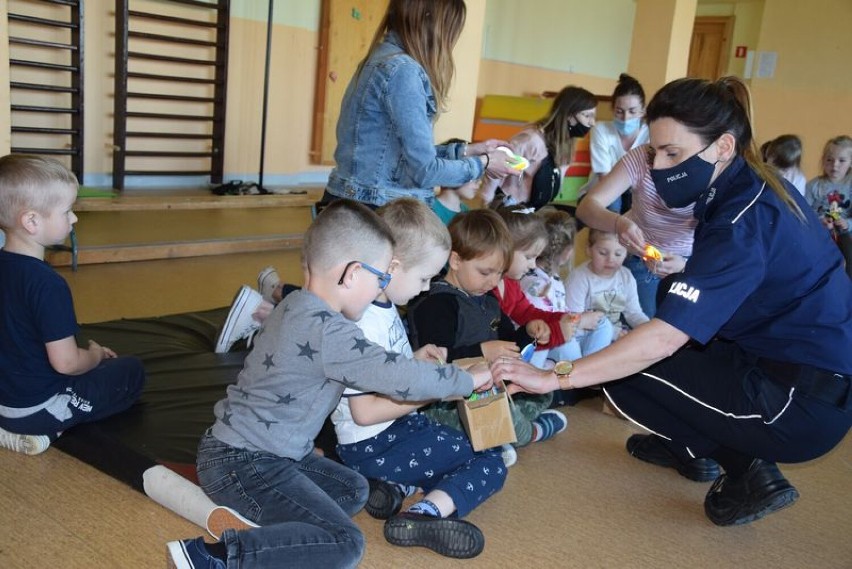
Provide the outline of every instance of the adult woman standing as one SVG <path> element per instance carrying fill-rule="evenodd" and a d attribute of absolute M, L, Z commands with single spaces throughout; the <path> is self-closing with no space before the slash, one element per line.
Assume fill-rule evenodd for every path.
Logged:
<path fill-rule="evenodd" d="M 600 178 L 612 171 L 618 161 L 629 151 L 641 145 L 647 144 L 649 137 L 648 127 L 643 120 L 645 113 L 645 92 L 639 81 L 625 73 L 621 73 L 612 95 L 613 120 L 600 122 L 593 127 L 590 134 L 590 146 L 592 177 L 585 189 L 592 189 Z M 629 199 L 625 199 L 621 194 L 606 206 L 619 214 L 630 209 Z"/>
<path fill-rule="evenodd" d="M 677 208 L 669 208 L 655 188 L 649 163 L 650 146 L 643 145 L 629 151 L 615 165 L 611 172 L 603 177 L 589 192 L 577 207 L 577 217 L 590 227 L 618 234 L 620 242 L 631 252 L 624 264 L 631 272 L 636 280 L 639 299 L 642 310 L 649 318 L 655 316 L 657 291 L 661 279 L 672 273 L 681 272 L 692 250 L 694 232 L 697 221 L 693 215 L 693 204 Z M 606 207 L 632 188 L 632 208 L 623 215 Z M 662 260 L 645 258 L 645 247 L 649 243 L 662 253 Z"/>
<path fill-rule="evenodd" d="M 530 164 L 522 176 L 504 175 L 489 171 L 482 192 L 486 201 L 491 201 L 498 188 L 505 194 L 504 205 L 525 203 L 536 209 L 541 208 L 552 200 L 558 192 L 564 170 L 569 165 L 573 152 L 573 138 L 583 138 L 595 123 L 597 101 L 592 93 L 580 87 L 567 86 L 558 93 L 547 116 L 527 127 L 511 139 L 510 144 L 515 153 L 526 158 Z"/>
<path fill-rule="evenodd" d="M 791 504 L 799 495 L 774 462 L 802 462 L 824 455 L 844 437 L 852 422 L 852 359 L 847 348 L 852 344 L 852 283 L 843 271 L 841 255 L 797 191 L 788 192 L 775 173 L 760 162 L 751 132 L 749 91 L 738 78 L 727 77 L 712 83 L 697 79 L 681 79 L 662 87 L 648 106 L 653 164 L 652 177 L 663 200 L 673 209 L 695 203 L 696 228 L 693 254 L 682 273 L 671 275 L 660 289 L 664 295 L 655 318 L 604 350 L 571 364 L 561 363 L 550 374 L 516 362 L 499 362 L 491 368 L 495 379 L 510 379 L 532 392 L 599 384 L 626 377 L 603 388 L 608 397 L 626 416 L 655 434 L 631 436 L 626 445 L 630 453 L 643 460 L 671 468 L 695 479 L 709 478 L 717 461 L 724 471 L 710 488 L 704 503 L 706 515 L 717 525 L 745 524 Z"/>
<path fill-rule="evenodd" d="M 345 93 L 337 126 L 336 166 L 330 175 L 323 202 L 342 197 L 354 199 L 374 207 L 380 206 L 398 197 L 409 196 L 431 203 L 436 186 L 457 187 L 480 177 L 487 171 L 501 176 L 514 172 L 506 161 L 507 155 L 495 149 L 504 142 L 494 140 L 473 144 L 434 145 L 433 123 L 445 107 L 451 82 L 455 71 L 452 50 L 462 31 L 466 15 L 464 0 L 391 0 L 367 56 L 360 64 Z"/>

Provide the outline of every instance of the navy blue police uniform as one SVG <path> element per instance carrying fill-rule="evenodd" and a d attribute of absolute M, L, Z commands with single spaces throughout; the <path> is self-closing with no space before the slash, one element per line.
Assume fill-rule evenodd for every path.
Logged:
<path fill-rule="evenodd" d="M 661 282 L 662 300 L 655 316 L 690 336 L 692 341 L 673 355 L 635 375 L 604 387 L 609 398 L 626 416 L 663 438 L 667 447 L 683 460 L 710 456 L 725 449 L 771 462 L 803 462 L 822 455 L 841 441 L 852 423 L 850 380 L 852 373 L 852 283 L 843 269 L 843 260 L 819 220 L 797 192 L 790 192 L 806 218 L 802 222 L 739 156 L 697 200 L 694 216 L 698 219 L 692 256 L 683 271 Z"/>

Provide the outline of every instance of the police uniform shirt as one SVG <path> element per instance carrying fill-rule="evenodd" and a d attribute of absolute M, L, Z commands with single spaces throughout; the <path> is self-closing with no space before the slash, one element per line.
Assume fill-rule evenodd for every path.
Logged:
<path fill-rule="evenodd" d="M 705 344 L 715 336 L 735 342 L 748 353 L 761 357 L 809 365 L 845 374 L 852 373 L 852 360 L 847 353 L 852 343 L 852 283 L 842 268 L 842 256 L 813 212 L 797 192 L 790 192 L 807 219 L 804 224 L 752 170 L 741 157 L 737 158 L 698 199 L 694 214 L 698 220 L 693 253 L 682 274 L 675 277 L 656 313 L 657 317 Z"/>

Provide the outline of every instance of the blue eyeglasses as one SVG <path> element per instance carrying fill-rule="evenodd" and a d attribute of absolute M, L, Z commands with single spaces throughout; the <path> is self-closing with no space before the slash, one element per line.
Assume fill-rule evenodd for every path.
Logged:
<path fill-rule="evenodd" d="M 362 268 L 373 274 L 377 277 L 380 290 L 384 290 L 391 281 L 392 275 L 388 273 L 379 270 L 366 263 L 359 261 L 350 261 L 345 267 L 340 279 L 337 285 L 342 285 L 347 271 L 355 264 L 360 264 Z"/>

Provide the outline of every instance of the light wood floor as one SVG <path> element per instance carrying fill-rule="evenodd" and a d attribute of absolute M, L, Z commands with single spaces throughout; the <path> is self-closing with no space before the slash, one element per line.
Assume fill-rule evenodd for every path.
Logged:
<path fill-rule="evenodd" d="M 625 567 L 630 568 L 852 568 L 852 442 L 848 439 L 826 457 L 808 464 L 782 468 L 803 497 L 791 508 L 743 528 L 716 528 L 703 516 L 702 499 L 709 485 L 691 482 L 673 472 L 633 460 L 624 449 L 624 441 L 634 430 L 630 424 L 600 412 L 598 401 L 587 401 L 567 410 L 569 429 L 552 440 L 520 450 L 520 461 L 511 471 L 504 490 L 471 514 L 468 519 L 482 528 L 488 540 L 483 555 L 465 562 L 449 560 L 422 549 L 394 548 L 383 540 L 380 523 L 361 512 L 356 518 L 369 543 L 362 567 L 379 569 L 432 567 L 565 568 Z M 58 567 L 76 569 L 165 567 L 165 542 L 200 535 L 202 530 L 120 483 L 57 450 L 32 458 L 0 450 L 0 569 Z M 71 284 L 80 321 L 90 322 L 121 317 L 147 316 L 227 305 L 239 283 L 253 284 L 257 271 L 266 264 L 276 264 L 287 281 L 300 282 L 297 253 L 281 253 L 82 267 L 77 274 L 62 271 Z"/>

